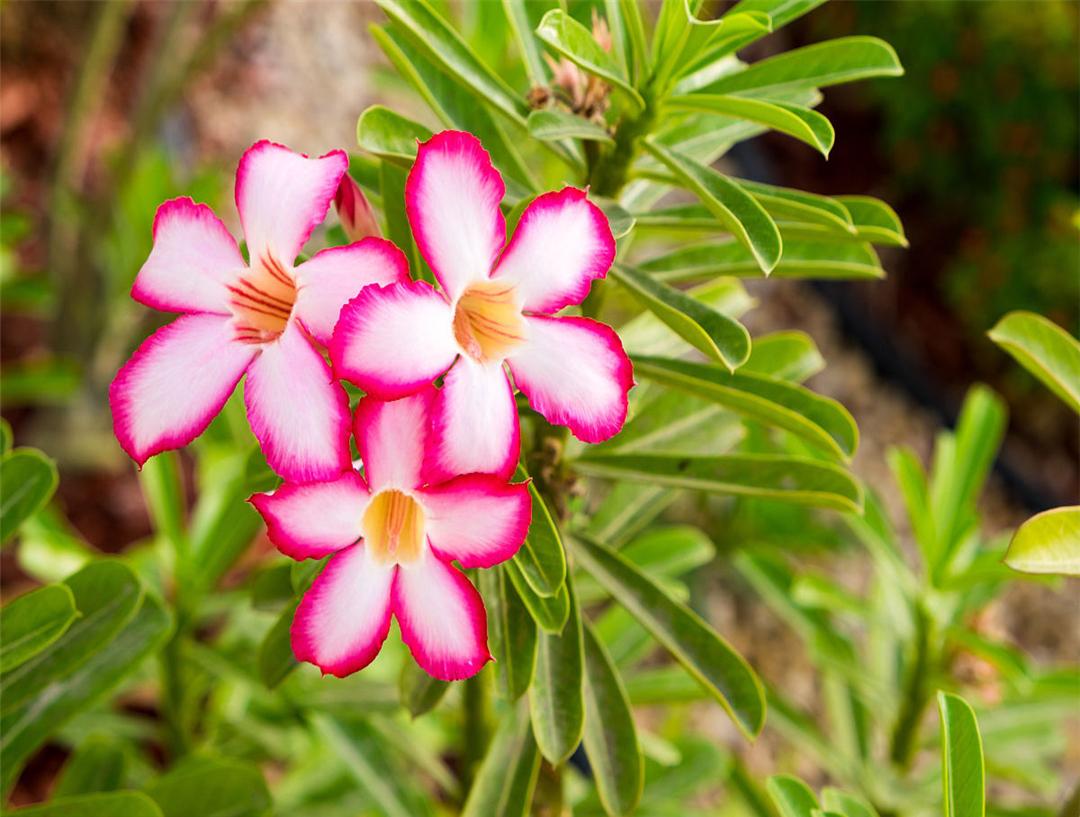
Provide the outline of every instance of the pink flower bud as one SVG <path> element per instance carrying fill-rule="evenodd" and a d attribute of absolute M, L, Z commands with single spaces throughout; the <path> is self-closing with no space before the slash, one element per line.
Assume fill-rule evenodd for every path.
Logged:
<path fill-rule="evenodd" d="M 342 178 L 334 198 L 334 204 L 345 233 L 350 242 L 355 242 L 369 236 L 380 237 L 381 231 L 370 205 L 358 184 L 346 173 Z"/>

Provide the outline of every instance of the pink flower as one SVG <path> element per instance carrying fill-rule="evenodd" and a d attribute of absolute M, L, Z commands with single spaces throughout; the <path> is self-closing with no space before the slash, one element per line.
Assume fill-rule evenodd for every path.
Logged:
<path fill-rule="evenodd" d="M 422 144 L 406 185 L 406 210 L 418 247 L 437 277 L 441 291 L 419 281 L 369 287 L 343 309 L 329 349 L 335 373 L 382 399 L 394 399 L 416 391 L 446 373 L 433 414 L 440 441 L 428 461 L 429 477 L 436 480 L 457 473 L 486 472 L 509 477 L 518 459 L 519 434 L 515 402 L 504 364 L 535 410 L 554 423 L 565 424 L 582 440 L 597 443 L 617 433 L 625 421 L 632 369 L 617 334 L 606 325 L 581 317 L 550 317 L 556 311 L 584 300 L 593 279 L 604 277 L 614 258 L 615 246 L 606 218 L 581 189 L 568 188 L 537 197 L 525 210 L 511 242 L 505 247 L 505 222 L 499 207 L 505 184 L 476 138 L 468 133 L 446 131 Z"/>
<path fill-rule="evenodd" d="M 183 197 L 163 203 L 155 217 L 153 250 L 135 280 L 131 297 L 143 304 L 182 315 L 149 337 L 121 369 L 109 389 L 115 432 L 123 449 L 141 465 L 153 454 L 187 444 L 206 428 L 246 372 L 245 397 L 249 420 L 272 468 L 287 478 L 301 480 L 330 477 L 349 467 L 347 396 L 312 342 L 328 343 L 342 305 L 367 285 L 408 281 L 407 262 L 396 246 L 376 238 L 322 251 L 300 265 L 293 265 L 314 227 L 323 220 L 347 167 L 347 156 L 340 150 L 314 160 L 263 140 L 244 153 L 237 170 L 235 196 L 250 261 L 245 262 L 232 235 L 208 207 Z"/>
<path fill-rule="evenodd" d="M 332 557 L 299 604 L 290 633 L 295 656 L 339 677 L 361 670 L 375 658 L 389 631 L 391 615 L 397 617 L 403 638 L 419 665 L 432 676 L 447 681 L 474 676 L 488 660 L 486 616 L 481 596 L 451 560 L 466 568 L 487 568 L 513 557 L 524 540 L 532 516 L 526 483 L 510 484 L 490 475 L 469 474 L 434 485 L 423 483 L 422 466 L 428 446 L 435 389 L 430 386 L 414 395 L 391 403 L 368 396 L 360 400 L 354 420 L 354 430 L 365 476 L 351 470 L 328 482 L 287 483 L 271 494 L 257 494 L 250 500 L 266 521 L 271 541 L 285 554 L 296 559 Z"/>

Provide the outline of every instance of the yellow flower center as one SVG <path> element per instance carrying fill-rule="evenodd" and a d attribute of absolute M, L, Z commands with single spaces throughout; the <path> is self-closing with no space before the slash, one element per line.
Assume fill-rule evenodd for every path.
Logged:
<path fill-rule="evenodd" d="M 453 324 L 455 337 L 462 349 L 475 360 L 483 362 L 503 359 L 516 347 L 525 340 L 525 323 L 512 285 L 496 280 L 474 282 L 457 301 Z"/>
<path fill-rule="evenodd" d="M 262 343 L 276 339 L 284 331 L 296 300 L 297 291 L 293 279 L 283 266 L 271 256 L 260 259 L 247 270 L 228 288 L 230 292 L 230 307 L 234 316 L 238 340 L 248 343 Z"/>
<path fill-rule="evenodd" d="M 406 563 L 413 562 L 420 557 L 424 540 L 424 514 L 420 505 L 410 496 L 396 489 L 380 491 L 371 501 L 364 514 L 363 521 L 364 538 L 372 556 L 381 564 Z"/>

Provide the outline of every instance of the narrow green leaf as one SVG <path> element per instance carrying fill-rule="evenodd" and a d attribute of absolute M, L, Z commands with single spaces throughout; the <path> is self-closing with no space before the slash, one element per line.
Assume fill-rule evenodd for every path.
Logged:
<path fill-rule="evenodd" d="M 591 32 L 561 9 L 553 9 L 545 14 L 536 30 L 536 35 L 559 54 L 572 62 L 586 72 L 598 77 L 623 94 L 630 104 L 634 112 L 641 111 L 645 106 L 644 100 L 628 80 L 613 57 L 605 51 L 593 37 Z"/>
<path fill-rule="evenodd" d="M 982 742 L 974 711 L 964 699 L 956 695 L 939 691 L 937 697 L 941 729 L 942 761 L 942 772 L 945 817 L 985 817 L 985 777 Z"/>
<path fill-rule="evenodd" d="M 167 451 L 156 455 L 148 460 L 139 473 L 139 481 L 155 533 L 167 541 L 180 560 L 186 552 L 187 542 L 185 519 L 186 515 L 183 479 L 178 452 Z"/>
<path fill-rule="evenodd" d="M 137 669 L 145 658 L 167 638 L 171 628 L 171 618 L 154 596 L 146 594 L 138 611 L 115 637 L 95 650 L 63 677 L 43 675 L 39 678 L 36 694 L 4 712 L 0 720 L 0 765 L 5 792 L 15 780 L 24 761 L 66 722 L 101 698 Z M 18 672 L 34 663 L 39 657 L 52 654 L 84 620 L 80 619 L 51 647 L 14 671 Z M 80 588 L 70 585 L 81 609 Z"/>
<path fill-rule="evenodd" d="M 408 171 L 388 160 L 381 160 L 380 165 L 380 185 L 383 201 L 383 211 L 386 224 L 386 237 L 402 250 L 408 261 L 409 268 L 415 278 L 432 283 L 434 279 L 424 266 L 406 216 L 404 193 Z"/>
<path fill-rule="evenodd" d="M 584 688 L 582 624 L 572 585 L 568 580 L 567 585 L 569 613 L 566 624 L 559 634 L 545 632 L 539 633 L 535 672 L 528 699 L 533 732 L 541 754 L 552 764 L 558 766 L 570 756 L 580 743 L 584 727 Z"/>
<path fill-rule="evenodd" d="M 184 760 L 147 787 L 147 794 L 157 803 L 165 817 L 260 817 L 268 813 L 272 804 L 267 786 L 259 769 L 250 763 L 224 758 L 193 757 Z"/>
<path fill-rule="evenodd" d="M 650 523 L 665 508 L 673 501 L 677 493 L 674 489 L 661 485 L 643 483 L 616 482 L 595 512 L 591 515 L 587 531 L 592 538 L 609 543 L 613 547 L 618 547 Z"/>
<path fill-rule="evenodd" d="M 13 442 L 13 432 L 10 424 L 5 418 L 0 418 L 0 456 L 7 454 L 11 449 Z"/>
<path fill-rule="evenodd" d="M 643 454 L 593 456 L 575 462 L 575 469 L 587 475 L 692 489 L 713 493 L 770 498 L 847 512 L 860 512 L 862 505 L 861 485 L 845 470 L 829 463 L 808 459 L 768 454 L 748 454 L 700 457 Z"/>
<path fill-rule="evenodd" d="M 47 647 L 13 669 L 0 675 L 0 711 L 7 712 L 40 693 L 45 686 L 70 675 L 85 661 L 102 649 L 133 617 L 143 596 L 142 585 L 129 567 L 115 560 L 100 560 L 91 563 L 63 583 L 73 596 L 79 616 L 64 632 Z"/>
<path fill-rule="evenodd" d="M 843 243 L 809 240 L 785 240 L 782 258 L 769 275 L 782 278 L 841 279 L 876 279 L 885 276 L 877 255 L 869 244 L 849 242 Z M 760 267 L 750 252 L 739 243 L 729 240 L 687 245 L 641 263 L 639 269 L 654 275 L 657 279 L 673 283 L 698 280 L 720 276 L 760 276 Z"/>
<path fill-rule="evenodd" d="M 396 113 L 381 105 L 375 105 L 366 109 L 360 116 L 357 122 L 357 140 L 360 148 L 386 160 L 406 168 L 411 168 L 416 156 L 418 142 L 426 141 L 432 137 L 431 131 L 424 126 Z"/>
<path fill-rule="evenodd" d="M 814 813 L 818 808 L 817 800 L 810 788 L 800 779 L 791 775 L 775 775 L 768 778 L 767 785 L 767 790 L 781 817 L 814 817 Z"/>
<path fill-rule="evenodd" d="M 1060 327 L 1046 318 L 1030 312 L 1016 311 L 1005 315 L 988 333 L 990 339 L 1000 346 L 1071 408 L 1080 414 L 1080 342 Z"/>
<path fill-rule="evenodd" d="M 459 34 L 423 0 L 375 0 L 385 13 L 406 32 L 411 42 L 434 63 L 440 66 L 471 90 L 479 103 L 491 106 L 524 128 L 526 107 L 523 96 L 518 94 L 497 74 L 481 61 Z"/>
<path fill-rule="evenodd" d="M 502 567 L 528 612 L 539 628 L 545 632 L 556 634 L 562 632 L 570 612 L 569 594 L 565 582 L 556 594 L 549 596 L 542 596 L 536 593 L 514 560 L 503 563 Z"/>
<path fill-rule="evenodd" d="M 73 594 L 67 585 L 57 584 L 40 588 L 25 594 L 6 604 L 0 611 L 0 673 L 10 671 L 45 649 L 62 636 L 78 615 Z"/>
<path fill-rule="evenodd" d="M 845 206 L 836 199 L 795 189 L 742 179 L 736 179 L 737 183 L 760 203 L 770 215 L 777 219 L 790 219 L 824 226 L 839 235 L 846 237 L 856 234 L 857 230 L 853 218 Z"/>
<path fill-rule="evenodd" d="M 533 26 L 530 20 L 526 0 L 502 0 L 504 10 L 531 84 L 535 87 L 547 85 L 547 75 L 540 51 L 533 34 Z"/>
<path fill-rule="evenodd" d="M 601 802 L 608 815 L 619 817 L 633 812 L 642 795 L 644 767 L 636 730 L 626 691 L 610 658 L 586 620 L 583 624 L 585 672 L 585 724 L 583 738 L 586 753 Z"/>
<path fill-rule="evenodd" d="M 1035 515 L 1020 526 L 1014 535 L 1005 558 L 1005 563 L 1015 570 L 1027 573 L 1048 573 L 1073 576 L 1080 575 L 1080 505 L 1052 509 Z"/>
<path fill-rule="evenodd" d="M 742 374 L 759 374 L 779 379 L 801 382 L 824 369 L 825 362 L 812 338 L 803 331 L 794 330 L 777 332 L 761 336 L 755 339 L 750 358 L 741 370 Z"/>
<path fill-rule="evenodd" d="M 748 95 L 769 97 L 777 92 L 808 87 L 819 88 L 873 77 L 902 75 L 903 71 L 894 49 L 882 40 L 873 37 L 856 36 L 836 39 L 791 50 L 753 64 L 744 70 L 721 77 L 703 89 L 710 93 L 725 94 L 736 92 Z"/>
<path fill-rule="evenodd" d="M 875 198 L 864 196 L 843 195 L 835 197 L 850 213 L 858 235 L 874 244 L 907 247 L 908 243 L 899 217 L 889 205 Z"/>
<path fill-rule="evenodd" d="M 613 238 L 617 240 L 628 235 L 635 225 L 635 218 L 616 201 L 603 197 L 590 195 L 590 200 L 600 208 L 607 219 Z"/>
<path fill-rule="evenodd" d="M 834 143 L 835 133 L 831 124 L 825 116 L 811 109 L 789 104 L 727 95 L 705 94 L 691 94 L 671 97 L 665 103 L 670 109 L 681 111 L 694 111 L 729 116 L 757 123 L 786 134 L 809 145 L 827 157 Z"/>
<path fill-rule="evenodd" d="M 24 521 L 43 508 L 56 489 L 58 481 L 58 475 L 55 463 L 37 449 L 17 448 L 4 455 L 0 461 L 0 484 L 3 488 L 0 504 L 0 545 L 6 543 Z"/>
<path fill-rule="evenodd" d="M 626 65 L 630 79 L 636 84 L 648 72 L 650 59 L 646 40 L 645 27 L 640 6 L 635 0 L 605 0 L 609 21 L 616 18 L 622 18 L 626 31 Z"/>
<path fill-rule="evenodd" d="M 410 655 L 406 655 L 403 660 L 399 680 L 399 692 L 402 703 L 414 718 L 426 713 L 438 705 L 451 686 L 449 682 L 434 678 L 422 669 Z"/>
<path fill-rule="evenodd" d="M 114 739 L 96 735 L 81 742 L 63 768 L 52 794 L 53 799 L 117 790 L 123 785 L 126 760 L 124 747 Z"/>
<path fill-rule="evenodd" d="M 863 799 L 849 793 L 831 787 L 827 787 L 822 790 L 822 803 L 825 808 L 844 817 L 879 817 L 877 811 Z"/>
<path fill-rule="evenodd" d="M 849 460 L 858 446 L 858 431 L 852 416 L 837 401 L 818 395 L 802 386 L 757 374 L 728 373 L 715 366 L 673 359 L 638 356 L 634 358 L 635 373 L 640 376 L 713 401 L 743 415 L 789 431 L 842 460 Z"/>
<path fill-rule="evenodd" d="M 259 677 L 268 689 L 273 689 L 279 684 L 299 665 L 292 651 L 290 627 L 299 601 L 298 598 L 288 605 L 279 615 L 259 645 L 256 657 L 256 664 Z"/>
<path fill-rule="evenodd" d="M 742 657 L 714 630 L 695 613 L 673 599 L 649 578 L 616 553 L 585 539 L 574 539 L 574 551 L 582 566 L 668 650 L 725 708 L 741 731 L 748 737 L 756 736 L 761 731 L 765 715 L 764 695 L 760 682 Z"/>
<path fill-rule="evenodd" d="M 646 140 L 643 144 L 650 153 L 675 173 L 732 235 L 752 253 L 760 268 L 767 274 L 778 264 L 782 253 L 782 243 L 779 230 L 773 220 L 759 203 L 736 183 L 713 169 L 700 164 L 652 140 Z"/>
<path fill-rule="evenodd" d="M 723 364 L 728 370 L 733 371 L 748 360 L 751 349 L 750 334 L 740 322 L 697 300 L 688 294 L 663 283 L 633 268 L 617 265 L 611 269 L 611 276 L 630 291 L 645 307 L 691 345 L 711 358 Z"/>
<path fill-rule="evenodd" d="M 462 811 L 462 817 L 527 817 L 531 812 L 531 805 L 540 767 L 541 758 L 533 734 L 529 717 L 521 704 L 501 716 L 498 728 L 483 759 Z"/>
<path fill-rule="evenodd" d="M 532 510 L 531 523 L 524 543 L 512 560 L 515 566 L 537 595 L 547 597 L 555 595 L 563 587 L 567 571 L 564 550 L 558 528 L 534 484 L 530 481 L 528 487 Z M 530 477 L 522 466 L 518 465 L 514 477 L 515 482 L 529 481 Z"/>
<path fill-rule="evenodd" d="M 529 133 L 538 140 L 555 141 L 569 138 L 613 144 L 613 139 L 604 127 L 592 120 L 569 113 L 553 109 L 535 110 L 529 116 L 527 122 Z"/>
<path fill-rule="evenodd" d="M 162 813 L 154 801 L 141 792 L 131 791 L 97 793 L 80 796 L 59 798 L 50 802 L 23 808 L 10 812 L 13 817 L 107 817 L 162 817 Z"/>
<path fill-rule="evenodd" d="M 480 583 L 488 613 L 490 641 L 501 691 L 508 701 L 516 701 L 529 688 L 535 667 L 537 632 L 535 623 L 503 570 L 497 569 L 480 571 Z"/>

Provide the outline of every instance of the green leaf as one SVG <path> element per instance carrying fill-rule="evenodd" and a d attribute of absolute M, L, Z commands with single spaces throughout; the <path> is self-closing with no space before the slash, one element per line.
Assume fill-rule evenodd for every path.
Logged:
<path fill-rule="evenodd" d="M 483 63 L 456 31 L 423 0 L 377 0 L 378 5 L 407 35 L 410 41 L 431 61 L 442 68 L 471 91 L 478 103 L 490 105 L 511 120 L 524 127 L 527 110 L 523 96 L 515 92 L 502 78 Z"/>
<path fill-rule="evenodd" d="M 845 408 L 836 401 L 819 395 L 799 385 L 757 374 L 729 373 L 711 365 L 672 359 L 638 356 L 633 359 L 636 375 L 713 401 L 745 416 L 789 431 L 839 459 L 849 460 L 858 446 L 858 432 L 855 422 Z"/>
<path fill-rule="evenodd" d="M 432 135 L 431 131 L 422 125 L 404 117 L 381 105 L 375 105 L 366 109 L 360 116 L 357 122 L 357 140 L 360 148 L 385 160 L 406 168 L 411 168 L 417 154 L 417 143 L 429 140 Z"/>
<path fill-rule="evenodd" d="M 764 694 L 760 682 L 742 657 L 717 633 L 695 613 L 673 599 L 650 579 L 618 554 L 585 539 L 574 539 L 574 551 L 582 566 L 674 656 L 725 708 L 741 731 L 748 737 L 756 736 L 763 726 L 765 714 Z"/>
<path fill-rule="evenodd" d="M 942 761 L 942 772 L 945 817 L 985 817 L 985 778 L 982 741 L 975 715 L 970 705 L 959 696 L 939 691 L 937 697 L 941 729 Z"/>
<path fill-rule="evenodd" d="M 553 109 L 535 110 L 529 116 L 527 122 L 529 134 L 538 139 L 548 141 L 556 141 L 569 138 L 613 144 L 614 141 L 606 129 L 594 121 L 569 113 Z"/>
<path fill-rule="evenodd" d="M 836 39 L 791 50 L 758 62 L 741 71 L 723 76 L 706 86 L 704 91 L 715 94 L 728 94 L 736 92 L 745 95 L 766 97 L 800 88 L 819 88 L 874 77 L 903 75 L 903 70 L 893 48 L 880 39 L 863 35 Z"/>
<path fill-rule="evenodd" d="M 842 195 L 833 197 L 847 209 L 856 227 L 857 236 L 874 244 L 893 246 L 907 247 L 908 243 L 902 224 L 897 214 L 889 205 L 875 198 L 864 196 Z"/>
<path fill-rule="evenodd" d="M 831 787 L 827 787 L 822 790 L 822 805 L 828 810 L 846 817 L 879 817 L 877 811 L 866 801 L 849 793 Z"/>
<path fill-rule="evenodd" d="M 635 219 L 617 202 L 608 198 L 590 195 L 590 200 L 600 208 L 608 221 L 609 228 L 614 239 L 618 240 L 628 235 L 635 225 Z"/>
<path fill-rule="evenodd" d="M 290 627 L 299 602 L 297 598 L 281 612 L 260 643 L 256 657 L 256 664 L 259 677 L 268 689 L 273 689 L 279 684 L 299 665 L 292 651 Z"/>
<path fill-rule="evenodd" d="M 129 791 L 98 793 L 81 796 L 60 798 L 48 803 L 26 807 L 9 812 L 14 817 L 162 817 L 162 813 L 154 801 L 141 792 Z"/>
<path fill-rule="evenodd" d="M 11 449 L 13 441 L 13 432 L 10 424 L 5 418 L 0 418 L 0 456 L 7 454 Z"/>
<path fill-rule="evenodd" d="M 736 182 L 760 203 L 770 215 L 778 219 L 790 219 L 824 226 L 837 235 L 848 237 L 857 233 L 853 218 L 845 206 L 836 199 L 795 189 L 741 179 Z"/>
<path fill-rule="evenodd" d="M 9 709 L 6 697 L 5 710 L 0 720 L 0 766 L 3 778 L 3 790 L 8 790 L 16 778 L 23 762 L 67 721 L 101 698 L 137 669 L 145 658 L 161 645 L 170 632 L 172 624 L 168 614 L 154 597 L 146 594 L 138 611 L 115 637 L 97 649 L 62 676 L 47 671 L 37 678 L 35 695 Z M 48 656 L 67 643 L 73 652 L 81 652 L 74 643 L 68 644 L 69 637 L 89 615 L 82 604 L 83 588 L 75 585 L 76 575 L 69 583 L 75 596 L 77 605 L 85 614 L 53 646 L 21 666 L 15 672 L 29 666 L 42 656 Z M 81 574 L 101 565 L 111 565 L 116 563 L 101 562 L 84 569 Z M 55 669 L 59 661 L 41 665 L 44 670 Z"/>
<path fill-rule="evenodd" d="M 78 615 L 73 594 L 67 585 L 57 584 L 43 587 L 25 594 L 5 605 L 0 612 L 0 673 L 8 672 L 42 651 L 62 636 Z"/>
<path fill-rule="evenodd" d="M 559 634 L 545 632 L 539 633 L 535 672 L 529 692 L 529 705 L 533 731 L 540 753 L 553 765 L 558 766 L 572 754 L 581 740 L 584 727 L 584 689 L 582 624 L 573 588 L 568 580 L 567 585 L 569 613 L 566 624 Z"/>
<path fill-rule="evenodd" d="M 641 96 L 629 82 L 617 63 L 594 39 L 591 32 L 561 9 L 553 9 L 545 14 L 536 30 L 537 36 L 554 50 L 588 73 L 598 77 L 622 93 L 631 105 L 632 111 L 636 113 L 644 109 L 645 103 Z"/>
<path fill-rule="evenodd" d="M 155 533 L 167 541 L 179 562 L 186 550 L 185 509 L 185 495 L 179 457 L 176 451 L 166 451 L 151 457 L 139 472 L 139 481 Z"/>
<path fill-rule="evenodd" d="M 528 489 L 532 508 L 531 523 L 524 543 L 512 560 L 515 566 L 537 595 L 547 597 L 555 595 L 564 585 L 567 571 L 564 550 L 558 528 L 542 498 L 524 468 L 518 464 L 514 477 L 517 482 L 529 481 Z"/>
<path fill-rule="evenodd" d="M 355 717 L 333 718 L 323 714 L 317 714 L 310 718 L 317 734 L 322 738 L 385 817 L 417 817 L 429 811 L 418 802 L 420 798 L 398 771 L 390 764 L 384 743 L 367 723 Z"/>
<path fill-rule="evenodd" d="M 63 768 L 52 794 L 53 798 L 69 797 L 99 792 L 115 791 L 123 785 L 126 760 L 124 749 L 121 744 L 111 738 L 95 735 L 81 742 Z"/>
<path fill-rule="evenodd" d="M 529 688 L 535 668 L 537 632 L 535 623 L 503 570 L 497 569 L 480 571 L 480 582 L 488 613 L 491 648 L 496 665 L 498 681 L 503 695 L 510 701 L 516 701 Z"/>
<path fill-rule="evenodd" d="M 826 279 L 877 279 L 885 276 L 877 255 L 869 244 L 803 240 L 785 240 L 782 257 L 770 277 Z M 718 276 L 760 276 L 760 268 L 753 256 L 745 247 L 732 240 L 685 245 L 639 264 L 639 268 L 661 280 L 673 283 L 698 280 Z"/>
<path fill-rule="evenodd" d="M 781 817 L 814 817 L 814 811 L 818 809 L 818 804 L 815 796 L 808 786 L 800 779 L 791 775 L 775 775 L 768 778 L 767 785 L 767 790 Z"/>
<path fill-rule="evenodd" d="M 381 194 L 383 199 L 383 210 L 386 223 L 386 237 L 400 248 L 408 260 L 409 267 L 415 278 L 433 283 L 435 279 L 424 266 L 412 233 L 405 211 L 405 188 L 408 173 L 406 169 L 386 160 L 381 160 L 379 173 Z"/>
<path fill-rule="evenodd" d="M 1048 573 L 1073 576 L 1080 575 L 1080 505 L 1052 509 L 1035 515 L 1020 526 L 1013 537 L 1004 561 L 1013 569 L 1027 573 Z"/>
<path fill-rule="evenodd" d="M 50 645 L 13 669 L 0 675 L 0 711 L 7 712 L 40 693 L 45 686 L 70 675 L 85 661 L 100 651 L 133 617 L 143 596 L 143 587 L 131 569 L 121 562 L 110 560 L 100 560 L 90 564 L 66 580 L 63 585 L 71 592 L 79 617 Z"/>
<path fill-rule="evenodd" d="M 262 774 L 257 767 L 249 763 L 231 759 L 202 757 L 193 757 L 184 760 L 147 787 L 147 793 L 159 806 L 164 817 L 259 817 L 268 813 L 272 804 L 270 794 Z"/>
<path fill-rule="evenodd" d="M 672 109 L 679 111 L 694 111 L 729 116 L 757 123 L 793 137 L 813 147 L 827 158 L 835 140 L 835 132 L 829 120 L 823 115 L 811 109 L 786 103 L 726 95 L 704 94 L 690 94 L 671 97 L 664 103 Z"/>
<path fill-rule="evenodd" d="M 567 621 L 570 610 L 569 594 L 565 582 L 556 594 L 549 596 L 542 596 L 536 593 L 514 560 L 510 560 L 502 564 L 503 569 L 531 617 L 544 632 L 557 634 L 561 632 Z"/>
<path fill-rule="evenodd" d="M 632 814 L 641 797 L 643 788 L 643 760 L 633 717 L 625 689 L 610 658 L 587 621 L 583 625 L 585 673 L 585 724 L 583 738 L 586 753 L 599 796 L 607 814 L 617 817 Z"/>
<path fill-rule="evenodd" d="M 748 362 L 740 369 L 742 374 L 759 374 L 778 379 L 800 382 L 824 369 L 825 362 L 812 338 L 803 331 L 795 330 L 776 332 L 756 338 Z"/>
<path fill-rule="evenodd" d="M 617 265 L 611 269 L 611 276 L 630 291 L 645 307 L 685 340 L 700 351 L 733 371 L 744 363 L 750 355 L 751 342 L 749 333 L 740 322 L 695 299 L 688 294 L 665 284 L 633 268 Z"/>
<path fill-rule="evenodd" d="M 399 692 L 402 703 L 414 718 L 431 710 L 440 702 L 450 688 L 449 682 L 434 678 L 422 669 L 409 654 L 403 660 L 399 680 Z"/>
<path fill-rule="evenodd" d="M 519 704 L 500 717 L 499 726 L 487 750 L 462 810 L 462 817 L 527 817 L 531 812 L 531 805 L 540 767 L 541 758 L 534 739 L 529 717 Z"/>
<path fill-rule="evenodd" d="M 768 274 L 779 262 L 782 252 L 782 243 L 780 233 L 774 221 L 760 204 L 736 183 L 713 169 L 700 164 L 654 141 L 646 140 L 643 144 L 650 153 L 670 169 L 702 202 L 731 234 L 752 253 L 762 271 Z"/>
<path fill-rule="evenodd" d="M 56 489 L 58 477 L 55 462 L 36 449 L 20 448 L 5 454 L 0 462 L 0 483 L 4 486 L 0 503 L 0 545 L 6 543 L 24 521 L 43 508 Z"/>
<path fill-rule="evenodd" d="M 254 491 L 270 490 L 277 485 L 277 477 L 270 472 L 257 448 L 252 448 L 249 453 L 233 450 L 231 445 L 224 456 L 203 451 L 198 458 L 197 482 L 199 498 L 193 510 L 189 527 L 190 552 L 187 565 L 194 583 L 202 591 L 210 591 L 248 549 L 258 532 L 264 529 L 264 521 L 246 500 Z"/>
<path fill-rule="evenodd" d="M 512 31 L 531 84 L 534 87 L 547 85 L 547 75 L 539 49 L 533 35 L 533 27 L 529 17 L 527 0 L 502 0 L 503 6 L 508 23 Z"/>
<path fill-rule="evenodd" d="M 646 526 L 665 508 L 671 503 L 677 494 L 675 490 L 661 485 L 641 483 L 616 482 L 589 520 L 587 531 L 592 538 L 609 543 L 613 547 L 617 547 Z"/>
<path fill-rule="evenodd" d="M 846 512 L 860 512 L 862 505 L 862 487 L 846 470 L 829 463 L 808 459 L 769 454 L 749 454 L 697 457 L 642 453 L 638 454 L 593 456 L 575 462 L 575 469 L 587 475 L 698 490 L 715 493 L 776 499 Z"/>
<path fill-rule="evenodd" d="M 717 20 L 698 20 L 694 11 L 702 4 L 688 0 L 665 0 L 660 9 L 653 40 L 654 73 L 650 83 L 662 94 L 669 88 L 671 78 L 694 70 L 703 61 L 712 62 L 720 58 L 742 38 L 748 34 L 757 35 L 768 32 L 771 27 L 769 16 L 759 13 L 727 13 Z"/>
<path fill-rule="evenodd" d="M 1080 342 L 1060 327 L 1043 316 L 1028 312 L 1016 311 L 1006 315 L 988 333 L 990 339 L 1000 346 L 1071 408 L 1080 414 Z"/>

